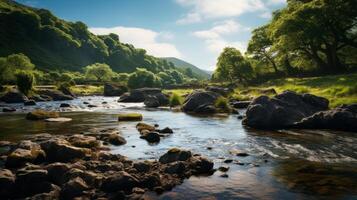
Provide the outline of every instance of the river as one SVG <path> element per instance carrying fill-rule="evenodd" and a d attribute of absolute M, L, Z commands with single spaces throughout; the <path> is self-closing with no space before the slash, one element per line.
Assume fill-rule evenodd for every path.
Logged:
<path fill-rule="evenodd" d="M 150 192 L 146 194 L 149 199 L 318 199 L 322 198 L 341 199 L 357 199 L 357 134 L 344 132 L 308 130 L 259 131 L 243 127 L 236 115 L 207 117 L 190 115 L 180 112 L 174 112 L 168 109 L 147 109 L 140 103 L 118 103 L 116 98 L 109 97 L 91 96 L 63 102 L 41 102 L 35 106 L 25 107 L 16 104 L 11 105 L 19 110 L 14 113 L 0 113 L 0 140 L 19 140 L 36 133 L 65 134 L 74 134 L 88 131 L 95 128 L 118 128 L 128 143 L 118 147 L 111 147 L 111 151 L 135 160 L 156 159 L 170 148 L 175 147 L 186 149 L 207 157 L 215 162 L 215 168 L 226 166 L 230 168 L 227 174 L 228 178 L 220 177 L 223 173 L 218 171 L 210 177 L 191 177 L 172 190 L 159 196 Z M 145 140 L 139 138 L 139 134 L 135 128 L 136 122 L 118 122 L 116 114 L 124 112 L 138 112 L 143 114 L 145 123 L 158 124 L 163 128 L 167 126 L 174 130 L 174 134 L 162 139 L 159 144 L 150 144 Z M 71 117 L 73 121 L 61 123 L 38 121 L 29 121 L 25 119 L 25 113 L 36 108 L 61 111 L 61 117 Z M 59 105 L 65 102 L 74 106 L 69 109 L 60 109 Z M 237 156 L 231 152 L 247 152 L 249 156 Z M 89 108 L 82 102 L 86 102 L 99 107 Z M 234 161 L 230 163 L 224 163 L 230 159 Z"/>

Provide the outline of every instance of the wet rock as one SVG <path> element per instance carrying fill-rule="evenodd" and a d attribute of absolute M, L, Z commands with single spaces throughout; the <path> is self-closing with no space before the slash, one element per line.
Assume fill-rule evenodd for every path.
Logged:
<path fill-rule="evenodd" d="M 67 108 L 71 107 L 71 105 L 67 103 L 61 103 L 59 107 L 62 108 Z"/>
<path fill-rule="evenodd" d="M 70 97 L 76 98 L 76 96 L 71 90 L 69 87 L 64 87 L 60 88 L 60 91 L 65 95 L 72 96 Z"/>
<path fill-rule="evenodd" d="M 209 113 L 213 113 L 213 109 L 212 109 L 215 102 L 220 95 L 214 92 L 197 90 L 187 96 L 183 104 L 182 108 L 184 112 L 198 112 L 203 113 L 207 111 Z"/>
<path fill-rule="evenodd" d="M 193 157 L 191 164 L 193 168 L 194 172 L 194 174 L 205 174 L 212 173 L 214 164 L 213 162 L 205 158 L 201 157 Z"/>
<path fill-rule="evenodd" d="M 227 166 L 222 166 L 217 169 L 222 172 L 226 172 L 231 168 Z"/>
<path fill-rule="evenodd" d="M 150 132 L 144 133 L 139 137 L 146 140 L 150 143 L 156 143 L 160 142 L 160 134 L 157 132 L 153 132 L 154 131 Z"/>
<path fill-rule="evenodd" d="M 150 171 L 151 167 L 151 163 L 147 162 L 138 162 L 133 164 L 133 168 L 135 168 L 138 172 L 143 173 Z"/>
<path fill-rule="evenodd" d="M 219 94 L 223 96 L 227 96 L 229 93 L 233 91 L 232 89 L 228 88 L 219 87 L 215 86 L 209 86 L 204 90 L 214 92 Z"/>
<path fill-rule="evenodd" d="M 17 146 L 19 147 L 9 154 L 5 163 L 7 167 L 18 167 L 23 165 L 27 162 L 31 162 L 40 161 L 44 159 L 46 155 L 39 145 L 30 141 L 23 141 Z"/>
<path fill-rule="evenodd" d="M 173 162 L 178 161 L 185 161 L 189 159 L 192 155 L 190 151 L 182 150 L 175 148 L 173 148 L 169 150 L 169 151 L 159 158 L 159 162 L 164 164 Z"/>
<path fill-rule="evenodd" d="M 239 101 L 232 103 L 232 106 L 237 109 L 244 109 L 248 107 L 251 103 L 253 101 Z"/>
<path fill-rule="evenodd" d="M 154 96 L 149 95 L 149 96 L 146 97 L 144 103 L 144 104 L 146 107 L 155 108 L 160 106 L 160 103 L 158 99 Z"/>
<path fill-rule="evenodd" d="M 357 132 L 357 104 L 353 104 L 351 105 L 345 105 L 335 108 L 331 110 L 317 112 L 311 116 L 303 118 L 302 120 L 294 124 L 294 128 L 317 129 L 328 129 L 346 131 Z"/>
<path fill-rule="evenodd" d="M 111 134 L 111 136 L 110 134 L 106 140 L 108 142 L 113 145 L 116 145 L 117 146 L 126 144 L 126 142 L 125 138 L 124 138 L 121 136 L 117 134 Z"/>
<path fill-rule="evenodd" d="M 221 174 L 220 177 L 224 178 L 228 178 L 229 177 L 228 174 L 224 173 L 225 174 Z"/>
<path fill-rule="evenodd" d="M 4 198 L 8 197 L 11 193 L 12 188 L 13 189 L 15 181 L 15 176 L 10 170 L 6 169 L 0 169 L 0 198 Z"/>
<path fill-rule="evenodd" d="M 201 105 L 197 107 L 194 111 L 195 113 L 202 114 L 213 114 L 217 112 L 217 110 L 215 106 L 211 105 Z"/>
<path fill-rule="evenodd" d="M 72 145 L 77 147 L 88 148 L 96 148 L 100 147 L 100 142 L 94 137 L 90 136 L 86 136 L 78 134 L 70 136 L 68 140 L 71 144 Z"/>
<path fill-rule="evenodd" d="M 235 149 L 229 151 L 230 154 L 242 157 L 246 157 L 250 155 L 246 152 Z"/>
<path fill-rule="evenodd" d="M 53 140 L 46 141 L 42 143 L 41 144 L 42 149 L 46 152 L 47 158 L 49 161 L 58 162 L 67 162 L 71 161 L 75 159 L 80 159 L 86 156 L 86 154 L 90 153 L 90 150 L 88 149 L 75 147 L 70 145 L 70 143 L 65 140 L 61 139 L 51 139 Z"/>
<path fill-rule="evenodd" d="M 36 102 L 33 100 L 28 100 L 24 102 L 24 106 L 32 106 L 36 105 Z"/>
<path fill-rule="evenodd" d="M 91 104 L 88 102 L 84 101 L 83 104 Z"/>
<path fill-rule="evenodd" d="M 52 185 L 48 180 L 48 174 L 46 170 L 38 169 L 34 170 L 22 170 L 18 171 L 16 181 L 16 186 L 17 194 L 20 196 L 29 196 L 40 193 L 45 193 L 49 192 L 53 189 Z"/>
<path fill-rule="evenodd" d="M 120 96 L 119 100 L 117 101 L 122 102 L 144 102 L 147 96 L 151 95 L 155 96 L 157 94 L 161 93 L 161 89 L 159 88 L 139 88 L 141 89 L 136 89 L 131 91 L 130 93 L 126 93 Z"/>
<path fill-rule="evenodd" d="M 233 161 L 233 159 L 228 159 L 224 160 L 224 163 L 232 163 Z"/>
<path fill-rule="evenodd" d="M 31 95 L 33 96 L 29 97 L 29 99 L 34 100 L 35 102 L 39 102 L 50 101 L 53 99 L 51 97 L 44 95 Z"/>
<path fill-rule="evenodd" d="M 84 191 L 89 189 L 89 187 L 85 182 L 84 180 L 79 177 L 77 177 L 73 179 L 64 184 L 64 185 L 62 188 L 60 195 L 62 199 L 71 199 L 82 195 Z"/>
<path fill-rule="evenodd" d="M 164 171 L 167 173 L 172 174 L 182 174 L 186 171 L 186 167 L 184 163 L 185 162 L 180 161 L 176 161 L 176 162 L 169 163 L 166 167 Z"/>
<path fill-rule="evenodd" d="M 118 115 L 118 121 L 141 121 L 143 118 L 142 114 L 138 113 L 122 113 Z"/>
<path fill-rule="evenodd" d="M 5 107 L 1 110 L 4 112 L 14 112 L 17 110 L 15 108 L 9 107 Z"/>
<path fill-rule="evenodd" d="M 171 128 L 167 127 L 166 127 L 163 129 L 158 130 L 159 133 L 168 134 L 172 134 L 173 132 L 173 130 Z"/>
<path fill-rule="evenodd" d="M 139 182 L 137 178 L 136 178 L 124 171 L 119 171 L 103 180 L 103 182 L 101 188 L 103 190 L 108 192 L 121 191 L 131 191 L 133 188 L 138 186 Z"/>
<path fill-rule="evenodd" d="M 62 185 L 65 181 L 65 179 L 64 175 L 70 170 L 72 166 L 70 165 L 69 164 L 56 162 L 57 163 L 52 163 L 46 166 L 45 168 L 48 172 L 48 176 L 50 181 L 58 185 Z"/>
<path fill-rule="evenodd" d="M 5 94 L 1 97 L 0 96 L 0 101 L 7 103 L 25 103 L 23 102 L 28 101 L 28 99 L 24 94 L 19 91 L 15 89 L 14 89 L 10 91 Z"/>
<path fill-rule="evenodd" d="M 241 119 L 239 120 L 244 119 L 244 116 L 243 115 L 239 115 L 237 118 L 237 119 Z"/>
<path fill-rule="evenodd" d="M 128 90 L 129 89 L 125 86 L 111 83 L 106 83 L 104 86 L 104 96 L 120 96 L 127 92 Z"/>
<path fill-rule="evenodd" d="M 58 118 L 59 116 L 60 115 L 56 112 L 52 112 L 38 109 L 39 110 L 35 110 L 31 112 L 30 112 L 26 115 L 26 119 L 31 120 L 41 120 L 49 118 Z"/>
<path fill-rule="evenodd" d="M 141 122 L 136 125 L 137 130 L 141 133 L 143 130 L 154 131 L 155 131 L 156 128 L 154 126 L 144 123 Z"/>
<path fill-rule="evenodd" d="M 277 95 L 272 98 L 265 96 L 261 96 L 257 98 L 252 102 L 248 108 L 246 113 L 246 117 L 243 122 L 246 125 L 255 128 L 265 129 L 288 128 L 290 127 L 304 118 L 312 115 L 317 112 L 327 110 L 329 103 L 327 99 L 309 94 L 299 94 L 290 91 L 286 91 L 281 94 Z"/>
<path fill-rule="evenodd" d="M 94 108 L 99 106 L 96 105 L 90 104 L 86 106 L 89 108 Z"/>
<path fill-rule="evenodd" d="M 58 90 L 48 89 L 41 89 L 43 90 L 39 90 L 36 92 L 42 96 L 43 95 L 50 97 L 53 101 L 58 101 L 73 100 L 74 98 L 72 96 L 64 94 L 64 93 Z"/>

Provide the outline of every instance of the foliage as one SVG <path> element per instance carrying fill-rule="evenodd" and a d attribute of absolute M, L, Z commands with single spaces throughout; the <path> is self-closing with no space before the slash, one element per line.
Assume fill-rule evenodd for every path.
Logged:
<path fill-rule="evenodd" d="M 12 54 L 8 56 L 0 58 L 0 82 L 3 83 L 9 83 L 14 82 L 16 78 L 15 75 L 20 71 L 29 71 L 33 70 L 35 66 L 34 65 L 28 57 L 23 54 Z"/>
<path fill-rule="evenodd" d="M 34 83 L 35 82 L 34 77 L 32 73 L 27 71 L 20 71 L 16 73 L 16 80 L 17 86 L 20 91 L 26 95 L 28 95 L 30 90 L 32 90 Z"/>
<path fill-rule="evenodd" d="M 152 87 L 160 87 L 162 86 L 161 79 L 158 77 L 153 73 L 143 68 L 138 68 L 135 72 L 130 75 L 128 81 L 128 87 L 133 89 L 133 88 Z"/>
<path fill-rule="evenodd" d="M 214 104 L 217 109 L 221 112 L 231 112 L 232 109 L 229 104 L 229 100 L 227 98 L 223 97 L 219 97 L 215 102 L 215 104 Z"/>
<path fill-rule="evenodd" d="M 94 78 L 96 81 L 101 82 L 110 80 L 113 74 L 113 72 L 111 68 L 106 64 L 99 63 L 95 63 L 95 64 L 85 67 L 86 76 L 89 78 Z"/>
<path fill-rule="evenodd" d="M 170 95 L 169 103 L 170 107 L 173 107 L 181 105 L 183 101 L 182 97 L 178 94 L 176 93 L 172 93 L 171 97 Z"/>
<path fill-rule="evenodd" d="M 232 83 L 237 79 L 241 82 L 247 81 L 248 80 L 252 77 L 253 73 L 250 63 L 243 57 L 239 50 L 230 47 L 226 47 L 223 51 L 218 58 L 217 68 L 216 69 L 213 76 L 215 80 L 222 81 L 226 80 L 231 82 Z"/>

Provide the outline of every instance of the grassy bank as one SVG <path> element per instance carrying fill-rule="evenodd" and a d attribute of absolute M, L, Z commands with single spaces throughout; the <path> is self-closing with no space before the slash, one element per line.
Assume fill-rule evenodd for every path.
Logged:
<path fill-rule="evenodd" d="M 233 97 L 240 99 L 249 99 L 261 95 L 262 91 L 265 91 L 269 89 L 274 89 L 278 94 L 285 90 L 289 90 L 294 91 L 300 93 L 309 93 L 327 98 L 330 102 L 330 107 L 335 107 L 342 104 L 346 104 L 357 103 L 357 74 L 349 74 L 351 75 L 346 75 L 326 76 L 322 77 L 300 78 L 289 78 L 273 80 L 263 84 L 257 86 L 251 87 L 238 87 L 234 92 Z M 273 95 L 268 93 L 267 95 Z"/>

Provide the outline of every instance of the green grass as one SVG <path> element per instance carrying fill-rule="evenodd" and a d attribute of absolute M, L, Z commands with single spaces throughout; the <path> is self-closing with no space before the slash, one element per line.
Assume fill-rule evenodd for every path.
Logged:
<path fill-rule="evenodd" d="M 169 90 L 163 90 L 163 93 L 171 95 L 172 94 L 176 94 L 180 96 L 184 96 L 189 94 L 194 90 L 192 89 L 171 89 Z"/>
<path fill-rule="evenodd" d="M 183 97 L 176 93 L 172 93 L 172 95 L 170 97 L 169 101 L 170 107 L 180 106 L 183 102 L 183 100 L 184 102 Z"/>
<path fill-rule="evenodd" d="M 76 85 L 71 87 L 71 91 L 75 94 L 81 96 L 98 95 L 103 95 L 104 89 L 104 87 L 102 86 L 84 85 Z"/>
<path fill-rule="evenodd" d="M 227 98 L 223 97 L 219 97 L 215 102 L 215 104 L 214 104 L 217 109 L 221 112 L 226 113 L 230 113 L 232 110 L 229 104 L 229 100 Z"/>
<path fill-rule="evenodd" d="M 350 74 L 348 75 L 325 76 L 323 77 L 299 78 L 289 78 L 273 80 L 258 86 L 252 87 L 237 88 L 233 94 L 232 97 L 240 100 L 244 100 L 253 98 L 258 96 L 262 94 L 260 91 L 272 88 L 278 93 L 288 90 L 294 91 L 298 93 L 309 93 L 329 99 L 330 103 L 330 107 L 335 107 L 342 104 L 348 104 L 357 103 L 357 74 Z M 269 96 L 273 96 L 273 94 L 266 94 Z"/>

